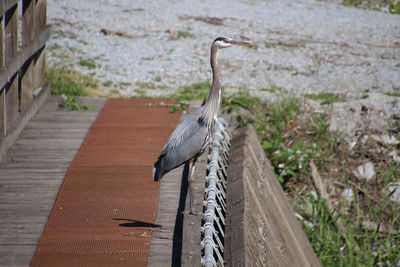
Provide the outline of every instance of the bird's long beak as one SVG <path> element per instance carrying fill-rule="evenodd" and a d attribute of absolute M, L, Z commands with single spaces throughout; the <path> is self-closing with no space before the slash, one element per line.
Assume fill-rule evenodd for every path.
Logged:
<path fill-rule="evenodd" d="M 253 46 L 253 44 L 249 42 L 240 41 L 232 40 L 229 42 L 233 45 L 246 46 Z"/>

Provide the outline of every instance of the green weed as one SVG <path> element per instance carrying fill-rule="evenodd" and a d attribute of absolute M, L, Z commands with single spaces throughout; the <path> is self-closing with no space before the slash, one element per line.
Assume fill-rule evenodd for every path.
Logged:
<path fill-rule="evenodd" d="M 400 14 L 400 3 L 397 1 L 392 2 L 390 3 L 388 8 L 389 12 L 389 13 L 394 14 Z"/>
<path fill-rule="evenodd" d="M 390 0 L 343 0 L 343 4 L 347 6 L 352 6 L 359 7 L 367 9 L 376 10 L 378 10 L 383 7 L 389 6 L 389 12 L 390 10 L 390 5 L 393 4 Z"/>
<path fill-rule="evenodd" d="M 178 110 L 181 110 L 183 114 L 186 114 L 188 110 L 189 106 L 189 104 L 184 102 L 180 102 L 178 106 L 178 104 L 172 104 L 170 113 L 176 113 L 180 111 Z"/>
<path fill-rule="evenodd" d="M 80 65 L 86 67 L 91 70 L 97 68 L 97 65 L 94 59 L 88 58 L 89 59 L 81 58 L 79 62 Z"/>
<path fill-rule="evenodd" d="M 84 76 L 80 74 L 75 71 L 68 69 L 64 67 L 58 67 L 54 68 L 47 68 L 45 74 L 46 81 L 50 86 L 52 95 L 63 95 L 61 106 L 73 110 L 88 109 L 92 108 L 88 106 L 83 106 L 79 104 L 79 97 L 88 95 L 88 90 L 98 90 L 98 83 L 88 76 Z"/>
<path fill-rule="evenodd" d="M 178 101 L 199 100 L 205 99 L 211 87 L 211 84 L 207 82 L 201 82 L 203 83 L 198 83 L 188 86 L 184 86 L 177 95 L 173 96 L 174 99 Z"/>
<path fill-rule="evenodd" d="M 163 89 L 167 87 L 162 85 L 157 85 L 153 83 L 149 82 L 139 82 L 139 81 L 135 83 L 135 85 L 141 88 L 146 89 Z"/>
<path fill-rule="evenodd" d="M 177 33 L 178 38 L 190 38 L 194 37 L 194 35 L 188 31 L 183 31 L 179 30 Z"/>
<path fill-rule="evenodd" d="M 102 84 L 106 87 L 111 87 L 113 83 L 113 82 L 109 80 L 105 82 Z"/>
<path fill-rule="evenodd" d="M 344 96 L 332 93 L 320 93 L 316 94 L 310 94 L 305 96 L 308 98 L 314 100 L 320 101 L 322 105 L 327 104 L 331 104 L 337 102 L 343 102 L 346 100 Z"/>

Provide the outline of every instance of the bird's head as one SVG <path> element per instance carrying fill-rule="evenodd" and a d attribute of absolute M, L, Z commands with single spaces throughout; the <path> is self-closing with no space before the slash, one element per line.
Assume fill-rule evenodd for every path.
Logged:
<path fill-rule="evenodd" d="M 213 45 L 219 48 L 227 48 L 233 46 L 231 45 L 246 46 L 250 46 L 254 45 L 248 42 L 232 40 L 231 38 L 227 37 L 219 37 L 214 40 Z"/>

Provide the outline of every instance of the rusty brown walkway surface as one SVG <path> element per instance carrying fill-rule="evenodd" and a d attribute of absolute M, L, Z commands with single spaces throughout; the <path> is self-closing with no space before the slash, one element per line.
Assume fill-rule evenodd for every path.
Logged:
<path fill-rule="evenodd" d="M 152 164 L 158 155 L 164 143 L 179 120 L 179 114 L 171 114 L 168 107 L 149 107 L 148 103 L 158 100 L 124 99 L 109 99 L 93 125 L 67 173 L 33 259 L 31 266 L 146 266 L 152 229 L 157 228 L 154 224 L 158 202 L 159 184 L 152 181 Z"/>
<path fill-rule="evenodd" d="M 92 100 L 86 98 L 86 104 L 94 105 L 94 110 L 83 112 L 71 112 L 57 108 L 58 100 L 53 96 L 27 126 L 14 146 L 0 163 L 0 223 L 2 227 L 0 239 L 0 266 L 27 266 L 31 258 L 66 171 L 69 167 L 32 262 L 32 266 L 145 266 L 149 249 L 150 236 L 153 229 L 158 229 L 158 225 L 153 225 L 156 215 L 159 184 L 152 181 L 151 167 L 161 148 L 178 121 L 180 115 L 170 113 L 170 107 L 147 106 L 148 102 L 159 102 L 155 100 L 123 99 L 109 99 L 97 119 L 93 124 L 75 159 L 71 162 L 90 126 L 105 103 L 104 99 Z"/>
<path fill-rule="evenodd" d="M 82 98 L 82 104 L 92 106 L 93 110 L 79 111 L 69 111 L 59 107 L 60 98 L 56 96 L 51 96 L 40 110 L 25 127 L 16 141 L 0 162 L 0 267 L 13 267 L 28 266 L 31 261 L 49 215 L 56 199 L 58 190 L 73 159 L 87 134 L 90 127 L 103 107 L 106 100 L 101 98 Z"/>

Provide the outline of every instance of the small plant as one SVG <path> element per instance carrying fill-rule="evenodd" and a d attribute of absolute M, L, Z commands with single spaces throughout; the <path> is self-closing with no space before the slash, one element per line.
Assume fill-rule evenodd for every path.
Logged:
<path fill-rule="evenodd" d="M 107 87 L 111 87 L 113 83 L 113 82 L 109 80 L 105 82 L 104 81 L 103 86 Z"/>
<path fill-rule="evenodd" d="M 186 114 L 189 107 L 189 104 L 184 102 L 180 102 L 179 105 L 173 104 L 171 108 L 171 113 L 175 113 L 179 112 L 179 108 L 181 109 L 183 114 Z"/>
<path fill-rule="evenodd" d="M 80 65 L 86 67 L 91 70 L 96 68 L 97 66 L 97 65 L 94 59 L 85 59 L 81 58 L 79 62 Z"/>
<path fill-rule="evenodd" d="M 198 83 L 188 86 L 184 86 L 180 92 L 175 96 L 173 98 L 178 101 L 199 100 L 205 99 L 211 86 L 211 84 L 207 82 L 202 82 L 204 83 Z"/>
<path fill-rule="evenodd" d="M 192 38 L 194 35 L 188 31 L 183 31 L 179 30 L 177 33 L 178 38 Z"/>
<path fill-rule="evenodd" d="M 92 110 L 93 108 L 92 106 L 82 105 L 78 102 L 80 102 L 80 100 L 79 96 L 71 95 L 66 95 L 64 94 L 60 96 L 62 97 L 62 98 L 60 106 L 68 109 L 69 110 L 82 110 L 80 109 L 88 110 Z"/>
<path fill-rule="evenodd" d="M 152 89 L 156 89 L 156 86 L 154 84 L 145 82 L 139 82 L 139 81 L 135 83 L 135 85 L 141 88 Z"/>
<path fill-rule="evenodd" d="M 360 5 L 362 1 L 360 0 L 343 0 L 344 5 L 351 6 L 358 6 Z"/>
<path fill-rule="evenodd" d="M 359 7 L 367 9 L 376 10 L 378 10 L 383 7 L 387 6 L 391 4 L 390 0 L 343 0 L 343 4 L 347 6 L 352 6 Z"/>
<path fill-rule="evenodd" d="M 135 83 L 135 85 L 141 88 L 146 89 L 163 89 L 167 87 L 162 85 L 157 85 L 153 83 L 149 82 L 139 82 L 139 81 Z"/>
<path fill-rule="evenodd" d="M 62 100 L 60 105 L 70 110 L 91 109 L 93 108 L 89 106 L 83 106 L 79 103 L 80 101 L 79 96 L 86 96 L 87 92 L 84 90 L 85 86 L 94 86 L 94 83 L 89 78 L 80 75 L 75 72 L 64 67 L 59 68 L 50 68 L 46 69 L 45 77 L 47 82 L 50 86 L 52 94 L 57 95 L 63 95 Z"/>
<path fill-rule="evenodd" d="M 389 13 L 394 14 L 400 14 L 400 3 L 397 1 L 392 2 L 390 3 L 388 8 L 389 12 Z"/>
<path fill-rule="evenodd" d="M 345 97 L 344 96 L 332 93 L 319 93 L 317 94 L 310 94 L 305 96 L 308 98 L 314 100 L 320 101 L 322 105 L 327 104 L 331 104 L 337 102 L 343 102 L 345 101 Z"/>

